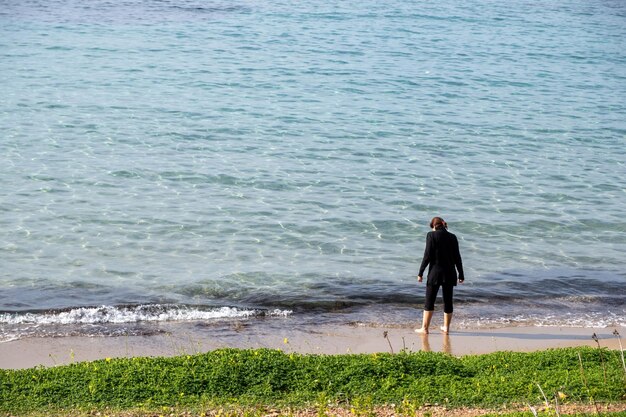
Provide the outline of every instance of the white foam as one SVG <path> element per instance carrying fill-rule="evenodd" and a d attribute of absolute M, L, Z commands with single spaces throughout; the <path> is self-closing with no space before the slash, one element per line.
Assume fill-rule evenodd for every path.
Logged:
<path fill-rule="evenodd" d="M 476 319 L 468 318 L 459 322 L 459 327 L 470 328 L 493 328 L 522 326 L 543 327 L 573 327 L 596 328 L 621 327 L 626 327 L 626 317 L 611 313 L 589 313 L 584 315 L 567 314 L 559 315 L 548 314 L 542 315 L 518 314 L 518 315 L 502 317 L 483 317 Z"/>
<path fill-rule="evenodd" d="M 118 307 L 105 305 L 98 307 L 87 307 L 75 308 L 65 312 L 13 314 L 9 313 L 0 314 L 0 323 L 17 325 L 22 324 L 48 325 L 69 324 L 113 324 L 147 322 L 189 321 L 223 319 L 234 318 L 246 318 L 265 315 L 276 317 L 282 317 L 290 315 L 292 311 L 276 309 L 269 311 L 242 309 L 231 307 L 223 307 L 205 310 L 195 308 L 166 305 L 142 305 L 131 307 Z"/>

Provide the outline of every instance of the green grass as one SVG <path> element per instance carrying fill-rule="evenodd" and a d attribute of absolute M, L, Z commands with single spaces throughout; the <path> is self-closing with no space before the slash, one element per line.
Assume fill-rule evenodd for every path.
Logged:
<path fill-rule="evenodd" d="M 601 417 L 605 416 L 616 417 L 626 417 L 626 411 L 615 412 L 605 413 L 601 412 L 597 413 L 578 413 L 562 414 L 563 416 L 567 415 L 569 417 Z M 524 412 L 518 412 L 502 414 L 491 413 L 485 414 L 481 417 L 531 417 L 534 415 L 529 410 Z M 557 413 L 552 409 L 544 412 L 538 412 L 538 417 L 554 417 Z"/>
<path fill-rule="evenodd" d="M 621 412 L 603 413 L 582 413 L 564 414 L 560 414 L 564 417 L 566 416 L 569 417 L 626 417 L 626 410 Z M 532 412 L 528 411 L 523 412 L 518 412 L 503 414 L 491 413 L 485 414 L 481 417 L 533 417 Z M 557 413 L 553 410 L 545 412 L 538 412 L 538 417 L 555 417 Z"/>
<path fill-rule="evenodd" d="M 162 407 L 187 407 L 194 410 L 209 406 L 234 405 L 240 407 L 308 407 L 323 404 L 359 404 L 364 409 L 387 404 L 405 404 L 407 408 L 428 404 L 437 404 L 452 407 L 473 407 L 496 408 L 506 405 L 532 404 L 539 405 L 544 402 L 539 386 L 553 404 L 555 394 L 561 393 L 561 402 L 602 402 L 623 403 L 626 399 L 625 377 L 619 351 L 593 348 L 568 348 L 529 353 L 502 352 L 457 358 L 446 354 L 429 352 L 389 354 L 337 355 L 312 355 L 290 354 L 275 350 L 247 350 L 225 349 L 202 354 L 165 358 L 131 358 L 109 359 L 48 368 L 35 368 L 23 370 L 0 370 L 0 411 L 10 413 L 35 412 L 49 410 L 158 409 Z"/>

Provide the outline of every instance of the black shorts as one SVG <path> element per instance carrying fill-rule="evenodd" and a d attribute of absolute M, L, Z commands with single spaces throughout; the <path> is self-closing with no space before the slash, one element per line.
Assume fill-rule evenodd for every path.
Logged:
<path fill-rule="evenodd" d="M 443 292 L 444 312 L 449 314 L 453 312 L 453 293 L 454 285 L 445 285 L 439 284 L 437 285 L 427 285 L 426 288 L 425 306 L 424 309 L 426 311 L 434 311 L 434 306 L 437 295 L 440 287 L 443 287 Z"/>

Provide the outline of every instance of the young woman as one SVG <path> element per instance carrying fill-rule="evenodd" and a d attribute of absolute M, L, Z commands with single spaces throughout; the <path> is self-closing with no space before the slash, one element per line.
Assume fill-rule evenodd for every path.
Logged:
<path fill-rule="evenodd" d="M 453 311 L 453 289 L 457 282 L 461 283 L 465 280 L 458 241 L 455 235 L 447 231 L 447 223 L 440 217 L 434 217 L 430 223 L 431 232 L 427 234 L 425 251 L 418 275 L 418 282 L 422 283 L 424 270 L 429 266 L 426 287 L 425 307 L 424 307 L 422 327 L 414 331 L 421 334 L 427 334 L 433 313 L 435 300 L 440 288 L 443 290 L 444 314 L 444 323 L 440 329 L 445 335 L 449 332 Z"/>

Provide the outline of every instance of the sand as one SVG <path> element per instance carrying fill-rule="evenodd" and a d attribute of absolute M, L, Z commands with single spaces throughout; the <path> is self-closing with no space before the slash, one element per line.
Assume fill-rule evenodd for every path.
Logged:
<path fill-rule="evenodd" d="M 514 327 L 491 329 L 456 330 L 445 336 L 434 328 L 428 336 L 416 335 L 412 328 L 378 327 L 351 325 L 313 325 L 299 326 L 295 323 L 266 324 L 242 322 L 170 324 L 159 325 L 158 334 L 147 336 L 90 337 L 79 336 L 44 338 L 28 338 L 0 343 L 0 368 L 17 369 L 38 366 L 51 366 L 114 357 L 153 356 L 170 356 L 199 353 L 220 348 L 270 348 L 290 352 L 322 354 L 397 352 L 401 350 L 445 352 L 456 356 L 509 350 L 526 352 L 554 348 L 577 346 L 597 346 L 591 335 L 598 335 L 600 346 L 619 350 L 619 340 L 613 333 L 614 328 Z M 626 329 L 619 327 L 618 331 L 626 336 Z"/>

